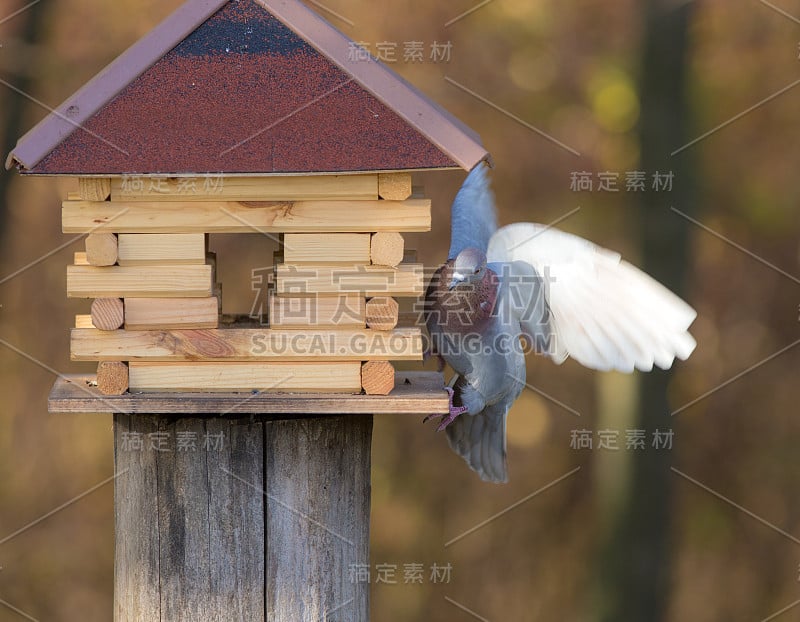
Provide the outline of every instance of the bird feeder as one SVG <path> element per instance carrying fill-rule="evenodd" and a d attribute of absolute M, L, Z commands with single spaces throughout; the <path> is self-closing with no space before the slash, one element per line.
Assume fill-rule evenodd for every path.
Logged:
<path fill-rule="evenodd" d="M 396 373 L 391 361 L 423 358 L 420 328 L 398 326 L 398 298 L 423 295 L 423 271 L 403 245 L 402 232 L 430 230 L 431 202 L 412 186 L 412 171 L 470 169 L 488 156 L 476 135 L 371 56 L 352 53 L 356 45 L 298 0 L 189 0 L 23 137 L 6 161 L 25 175 L 78 177 L 79 191 L 62 202 L 63 232 L 85 235 L 85 248 L 67 269 L 67 296 L 92 300 L 90 313 L 77 317 L 71 332 L 71 359 L 98 362 L 97 376 L 59 378 L 49 398 L 50 412 L 112 412 L 114 419 L 116 550 L 114 620 L 368 620 L 368 585 L 349 581 L 348 567 L 369 562 L 370 446 L 373 413 L 448 413 L 448 399 L 439 373 Z M 208 233 L 255 233 L 281 237 L 265 314 L 256 321 L 220 316 L 222 288 L 208 246 Z"/>

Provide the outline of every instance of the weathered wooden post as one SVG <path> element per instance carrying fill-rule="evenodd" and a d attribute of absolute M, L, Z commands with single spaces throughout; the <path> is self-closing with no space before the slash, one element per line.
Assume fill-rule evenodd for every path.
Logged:
<path fill-rule="evenodd" d="M 90 315 L 78 316 L 70 337 L 72 359 L 99 362 L 97 376 L 61 378 L 50 393 L 50 411 L 113 413 L 114 419 L 116 548 L 114 617 L 119 622 L 169 620 L 368 620 L 368 586 L 352 579 L 353 566 L 369 563 L 370 445 L 373 414 L 448 412 L 440 373 L 396 373 L 390 361 L 422 359 L 422 335 L 419 326 L 399 326 L 397 297 L 423 294 L 423 270 L 404 247 L 402 232 L 430 230 L 430 201 L 412 193 L 411 170 L 470 168 L 488 156 L 476 136 L 297 0 L 190 0 L 23 137 L 6 162 L 25 174 L 77 176 L 79 189 L 62 204 L 63 231 L 86 235 L 86 251 L 77 253 L 67 275 L 68 296 L 94 300 Z M 208 233 L 281 235 L 268 301 L 268 318 L 221 318 L 215 258 L 208 253 Z"/>
<path fill-rule="evenodd" d="M 117 479 L 115 494 L 116 533 L 115 608 L 116 620 L 264 620 L 340 620 L 368 620 L 368 585 L 350 581 L 350 566 L 369 563 L 370 455 L 371 415 L 284 420 L 176 418 L 146 415 L 114 415 Z M 197 451 L 131 450 L 129 439 L 154 434 L 170 435 L 163 438 L 197 438 Z M 218 438 L 224 441 L 223 447 L 215 447 Z"/>

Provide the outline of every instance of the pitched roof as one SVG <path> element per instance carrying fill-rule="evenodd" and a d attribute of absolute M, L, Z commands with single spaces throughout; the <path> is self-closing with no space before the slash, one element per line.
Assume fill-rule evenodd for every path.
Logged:
<path fill-rule="evenodd" d="M 289 174 L 463 167 L 469 170 L 488 156 L 477 135 L 377 60 L 353 54 L 354 43 L 298 0 L 189 0 L 24 136 L 7 158 L 7 169 L 16 163 L 22 172 L 37 174 L 76 174 L 87 175 L 236 173 Z"/>

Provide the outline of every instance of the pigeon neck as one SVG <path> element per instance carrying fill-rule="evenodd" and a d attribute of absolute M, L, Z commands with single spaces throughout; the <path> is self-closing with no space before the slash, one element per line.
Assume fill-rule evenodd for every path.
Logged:
<path fill-rule="evenodd" d="M 449 317 L 458 318 L 457 323 L 461 326 L 448 326 L 452 331 L 460 328 L 467 330 L 473 330 L 488 321 L 494 311 L 497 299 L 499 280 L 495 272 L 487 268 L 484 276 L 481 280 L 476 282 L 470 287 L 462 287 L 455 290 L 448 291 L 446 296 L 447 300 L 446 306 L 458 310 L 458 313 L 447 316 Z M 452 263 L 448 262 L 448 272 L 452 271 Z M 444 283 L 448 283 L 450 278 L 448 274 Z"/>

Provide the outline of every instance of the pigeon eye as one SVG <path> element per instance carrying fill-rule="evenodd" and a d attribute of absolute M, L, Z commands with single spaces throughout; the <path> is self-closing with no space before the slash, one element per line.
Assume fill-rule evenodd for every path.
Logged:
<path fill-rule="evenodd" d="M 479 274 L 481 270 L 480 268 L 476 268 L 474 272 L 475 275 L 478 275 Z"/>

